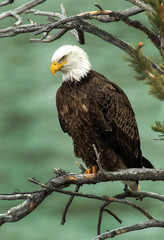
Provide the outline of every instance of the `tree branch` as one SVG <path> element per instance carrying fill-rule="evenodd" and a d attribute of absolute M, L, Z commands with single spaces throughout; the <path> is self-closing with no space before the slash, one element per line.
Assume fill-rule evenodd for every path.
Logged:
<path fill-rule="evenodd" d="M 164 170 L 152 169 L 132 169 L 124 170 L 116 172 L 106 172 L 106 175 L 104 177 L 103 173 L 99 172 L 95 175 L 90 174 L 88 175 L 83 174 L 67 173 L 59 169 L 55 169 L 54 171 L 58 176 L 49 180 L 46 184 L 40 184 L 37 180 L 33 179 L 33 182 L 38 185 L 42 186 L 41 190 L 36 191 L 34 192 L 22 193 L 4 194 L 0 194 L 0 200 L 14 200 L 23 199 L 24 202 L 8 210 L 6 213 L 0 214 L 0 226 L 6 222 L 14 222 L 19 220 L 23 218 L 29 214 L 38 206 L 39 206 L 44 199 L 53 192 L 57 192 L 73 196 L 83 197 L 108 202 L 119 202 L 123 204 L 131 205 L 133 207 L 138 208 L 133 205 L 134 204 L 127 201 L 121 199 L 129 196 L 134 197 L 150 197 L 158 199 L 160 198 L 161 201 L 164 201 L 164 196 L 159 194 L 143 192 L 131 193 L 132 195 L 129 193 L 125 193 L 121 195 L 117 195 L 113 198 L 96 196 L 91 194 L 84 194 L 76 192 L 72 192 L 63 190 L 62 189 L 67 187 L 72 184 L 78 185 L 89 184 L 95 184 L 101 182 L 113 181 L 128 180 L 134 180 L 132 181 L 141 180 L 151 180 L 155 181 L 164 180 Z M 147 214 L 145 212 L 145 217 Z"/>
<path fill-rule="evenodd" d="M 41 189 L 37 191 L 20 193 L 16 192 L 12 194 L 0 194 L 0 200 L 7 200 L 11 201 L 18 200 L 23 200 L 21 204 L 16 205 L 4 213 L 0 214 L 0 226 L 7 222 L 13 222 L 18 221 L 32 212 L 36 207 L 40 205 L 45 198 L 54 192 L 70 196 L 69 200 L 64 208 L 61 225 L 66 222 L 66 215 L 70 205 L 75 197 L 79 197 L 96 200 L 102 202 L 99 212 L 98 226 L 97 227 L 99 235 L 93 239 L 104 239 L 113 237 L 120 234 L 152 227 L 164 227 L 164 221 L 156 220 L 151 214 L 141 207 L 126 198 L 141 200 L 144 198 L 152 198 L 164 202 L 164 195 L 150 192 L 132 192 L 128 190 L 112 197 L 108 196 L 102 196 L 91 194 L 86 194 L 79 192 L 79 188 L 85 184 L 96 184 L 100 182 L 117 181 L 141 181 L 145 180 L 158 181 L 164 181 L 164 170 L 158 169 L 131 169 L 114 172 L 107 172 L 102 170 L 99 157 L 99 154 L 95 147 L 94 149 L 100 171 L 95 175 L 89 174 L 78 174 L 65 172 L 61 169 L 55 169 L 54 172 L 57 176 L 49 180 L 47 183 L 43 184 L 34 178 L 30 178 L 29 181 L 38 185 Z M 94 5 L 100 10 L 81 13 L 67 18 L 66 12 L 63 5 L 61 3 L 61 13 L 57 13 L 45 11 L 40 11 L 32 8 L 46 1 L 47 0 L 33 0 L 19 7 L 0 14 L 0 20 L 10 16 L 16 19 L 16 23 L 12 26 L 0 30 L 0 37 L 9 37 L 24 33 L 33 32 L 37 35 L 42 34 L 42 37 L 38 39 L 31 39 L 31 42 L 43 42 L 41 43 L 51 42 L 62 37 L 68 30 L 80 44 L 85 44 L 85 38 L 84 33 L 87 32 L 96 36 L 118 47 L 133 57 L 138 48 L 134 48 L 129 44 L 101 29 L 87 21 L 94 19 L 106 23 L 119 21 L 123 21 L 124 23 L 145 33 L 155 46 L 160 50 L 160 39 L 158 35 L 151 31 L 139 21 L 130 19 L 129 17 L 144 11 L 148 11 L 154 14 L 152 7 L 139 0 L 127 0 L 137 6 L 115 12 L 108 10 L 104 10 L 100 5 L 96 4 Z M 129 206 L 140 212 L 148 221 L 139 223 L 109 231 L 100 235 L 100 230 L 103 212 L 107 212 L 121 224 L 121 221 L 117 215 L 107 208 L 111 206 L 111 203 L 117 203 Z M 20 15 L 23 13 L 41 16 L 48 16 L 48 23 L 38 24 L 31 20 L 28 21 L 31 23 L 23 25 L 23 19 Z M 163 68 L 159 68 L 156 64 L 144 56 L 142 60 L 148 60 L 153 68 L 157 69 L 160 74 L 164 74 Z M 14 0 L 6 0 L 1 3 L 0 7 L 14 2 Z M 66 190 L 64 189 L 74 184 L 76 187 L 74 192 Z M 51 31 L 55 29 L 61 29 L 56 33 L 51 36 Z M 84 173 L 85 169 L 78 163 L 80 168 Z"/>
<path fill-rule="evenodd" d="M 109 22 L 114 21 L 118 21 L 120 20 L 127 24 L 144 32 L 155 45 L 159 50 L 160 46 L 160 38 L 157 36 L 146 27 L 138 21 L 136 20 L 132 20 L 127 17 L 128 15 L 127 13 L 126 15 L 122 13 L 123 11 L 116 12 L 108 10 L 102 10 L 104 11 L 99 11 L 87 12 L 83 13 L 70 17 L 63 19 L 54 23 L 48 25 L 39 30 L 35 33 L 36 35 L 46 31 L 50 32 L 53 29 L 58 28 L 61 24 L 64 28 L 63 24 L 77 20 L 91 19 L 95 19 L 101 21 Z M 108 17 L 108 19 L 106 18 L 100 18 L 103 16 Z"/>
<path fill-rule="evenodd" d="M 99 215 L 97 227 L 97 235 L 101 234 L 100 233 L 100 229 L 102 220 L 102 216 L 104 211 L 111 215 L 121 224 L 122 222 L 122 220 L 111 211 L 105 208 L 109 205 L 109 202 L 104 202 L 100 208 L 99 213 Z"/>
<path fill-rule="evenodd" d="M 66 205 L 63 212 L 62 218 L 61 225 L 64 225 L 66 221 L 66 216 L 68 209 L 72 202 L 75 196 L 73 195 L 72 195 Z M 76 192 L 78 192 L 80 188 L 79 184 L 78 186 L 77 184 L 75 191 Z"/>
<path fill-rule="evenodd" d="M 158 227 L 162 227 L 163 229 L 164 225 L 164 221 L 161 221 L 153 219 L 145 222 L 141 222 L 137 224 L 132 225 L 120 228 L 115 229 L 111 231 L 106 231 L 108 232 L 99 235 L 92 239 L 95 240 L 103 240 L 108 238 L 112 238 L 118 235 L 126 233 L 133 231 L 140 230 L 147 228 Z"/>
<path fill-rule="evenodd" d="M 4 19 L 5 18 L 10 16 L 16 18 L 16 20 L 19 20 L 14 24 L 16 25 L 20 25 L 22 22 L 22 18 L 18 15 L 20 14 L 26 11 L 26 10 L 36 6 L 37 5 L 38 5 L 46 1 L 47 0 L 33 0 L 29 2 L 25 4 L 24 4 L 21 6 L 15 9 L 10 10 L 6 12 L 0 14 L 0 20 Z"/>
<path fill-rule="evenodd" d="M 0 3 L 0 7 L 10 4 L 14 2 L 14 0 L 5 0 L 7 1 L 2 1 L 4 2 Z"/>
<path fill-rule="evenodd" d="M 154 11 L 150 5 L 144 3 L 144 2 L 137 0 L 126 0 L 141 8 L 142 9 L 146 10 L 144 11 L 149 11 L 154 12 Z"/>
<path fill-rule="evenodd" d="M 67 16 L 63 5 L 61 3 L 61 8 L 62 12 L 61 14 L 48 12 L 39 11 L 32 9 L 27 11 L 27 8 L 32 8 L 31 2 L 26 6 L 22 5 L 22 6 L 12 11 L 15 14 L 21 13 L 23 11 L 26 13 L 32 13 L 38 15 L 51 16 L 52 21 L 52 16 L 62 19 L 54 23 L 45 24 L 42 26 L 35 23 L 33 27 L 26 25 L 19 27 L 12 27 L 5 29 L 0 30 L 0 37 L 14 36 L 18 34 L 27 32 L 31 32 L 35 31 L 35 35 L 42 33 L 45 35 L 39 39 L 31 39 L 32 42 L 51 42 L 59 38 L 65 34 L 69 29 L 79 43 L 84 44 L 85 42 L 84 33 L 85 31 L 95 35 L 103 39 L 104 40 L 109 42 L 120 48 L 128 53 L 131 52 L 132 46 L 112 35 L 98 28 L 92 24 L 88 22 L 84 21 L 84 19 L 91 19 L 95 18 L 98 20 L 100 20 L 102 16 L 109 17 L 108 21 L 116 21 L 120 20 L 123 21 L 130 26 L 135 27 L 146 33 L 153 43 L 159 48 L 160 44 L 159 38 L 148 29 L 144 26 L 138 21 L 131 20 L 126 16 L 131 16 L 143 10 L 141 9 L 137 9 L 134 7 L 121 11 L 115 12 L 108 10 L 104 10 L 89 12 L 82 13 L 74 16 L 68 17 Z M 63 30 L 56 34 L 51 37 L 48 33 L 52 30 L 57 28 L 63 28 Z M 155 63 L 152 62 L 152 66 L 156 69 L 162 74 L 164 74 L 164 71 L 158 67 Z M 21 21 L 20 17 L 17 21 Z M 34 1 L 35 3 L 39 1 Z"/>

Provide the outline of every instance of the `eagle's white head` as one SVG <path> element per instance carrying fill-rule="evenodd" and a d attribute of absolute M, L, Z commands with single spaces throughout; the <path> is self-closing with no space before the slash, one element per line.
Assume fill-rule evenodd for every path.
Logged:
<path fill-rule="evenodd" d="M 69 81 L 67 80 L 75 81 L 79 81 L 84 77 L 87 75 L 91 68 L 91 64 L 90 63 L 87 55 L 84 51 L 84 50 L 77 46 L 68 45 L 64 45 L 55 51 L 52 57 L 51 63 L 52 61 L 51 68 L 51 72 L 55 77 L 55 73 L 60 70 L 63 74 L 63 81 Z"/>

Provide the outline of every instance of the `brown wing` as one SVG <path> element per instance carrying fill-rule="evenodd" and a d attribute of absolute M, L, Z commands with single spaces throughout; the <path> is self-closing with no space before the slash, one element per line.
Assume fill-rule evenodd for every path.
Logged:
<path fill-rule="evenodd" d="M 108 80 L 103 76 L 93 71 L 93 77 L 90 89 L 89 95 L 90 99 L 93 103 L 91 108 L 91 112 L 95 115 L 95 119 L 100 126 L 102 133 L 107 135 L 109 145 L 112 150 L 118 154 L 123 157 L 124 164 L 128 167 L 142 167 L 142 154 L 140 148 L 140 142 L 139 135 L 134 113 L 130 103 L 127 97 L 123 91 L 116 85 Z"/>
<path fill-rule="evenodd" d="M 59 109 L 61 105 L 61 98 L 62 96 L 61 87 L 60 87 L 57 92 L 56 95 L 56 104 L 58 112 L 58 116 L 60 125 L 63 131 L 66 132 L 67 132 L 66 125 L 65 127 L 65 122 L 61 114 Z"/>

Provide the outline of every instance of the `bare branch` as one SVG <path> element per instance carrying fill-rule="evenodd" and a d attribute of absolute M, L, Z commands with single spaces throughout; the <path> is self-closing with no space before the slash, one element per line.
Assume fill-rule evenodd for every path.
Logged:
<path fill-rule="evenodd" d="M 74 162 L 78 165 L 78 166 L 82 172 L 83 173 L 87 170 L 81 165 L 83 164 L 81 164 L 77 161 Z"/>
<path fill-rule="evenodd" d="M 56 22 L 56 20 L 54 19 L 56 17 L 62 20 L 67 18 L 66 12 L 64 7 L 62 3 L 61 6 L 61 14 L 59 13 L 55 13 L 44 11 L 39 11 L 34 9 L 28 10 L 24 13 L 33 13 L 35 15 L 49 16 L 48 20 L 54 22 Z M 51 42 L 59 38 L 64 35 L 67 31 L 67 29 L 65 29 L 56 34 L 51 37 L 52 36 L 48 36 L 47 38 L 44 37 L 40 39 L 30 39 L 31 42 Z M 74 29 L 71 29 L 70 31 L 71 33 L 80 44 L 84 44 L 85 42 L 84 33 L 82 31 Z M 53 16 L 54 18 L 52 18 Z"/>
<path fill-rule="evenodd" d="M 93 145 L 93 149 L 95 153 L 96 157 L 96 161 L 99 169 L 105 176 L 105 170 L 102 168 L 100 160 L 100 154 L 97 149 L 94 143 Z"/>
<path fill-rule="evenodd" d="M 122 220 L 117 217 L 119 216 L 117 216 L 111 211 L 105 208 L 109 205 L 109 202 L 104 202 L 100 208 L 99 213 L 99 215 L 97 227 L 97 235 L 101 234 L 100 233 L 100 229 L 102 220 L 102 216 L 104 211 L 111 215 L 121 224 L 122 222 Z"/>
<path fill-rule="evenodd" d="M 56 17 L 60 19 L 64 19 L 67 18 L 66 14 L 63 15 L 63 14 L 51 12 L 35 10 L 36 9 L 31 9 L 26 11 L 25 10 L 25 14 L 32 13 L 35 15 L 45 16 L 52 17 Z M 123 10 L 118 11 L 118 13 L 122 14 L 126 17 L 134 16 L 135 15 L 144 11 L 144 10 L 136 6 L 133 6 L 133 7 Z M 112 17 L 108 15 L 103 15 L 105 14 L 101 11 L 102 14 L 97 16 L 92 15 L 91 17 L 92 19 L 96 19 L 102 22 L 113 22 L 118 21 L 120 20 L 116 17 Z M 62 6 L 62 10 L 64 8 L 63 4 Z M 87 13 L 83 13 L 81 14 L 85 14 Z"/>
<path fill-rule="evenodd" d="M 67 23 L 68 18 L 66 19 L 65 19 L 59 23 L 58 22 L 54 23 L 55 27 L 60 28 L 65 28 L 70 29 L 74 28 L 79 29 L 83 31 L 97 36 L 105 41 L 106 41 L 116 46 L 122 50 L 129 54 L 133 54 L 133 51 L 136 49 L 131 46 L 131 45 L 124 41 L 99 28 L 92 24 L 88 22 L 83 20 L 73 21 L 69 23 Z M 154 68 L 158 70 L 160 74 L 164 74 L 164 72 L 162 69 L 149 59 L 153 67 Z M 45 31 L 50 31 L 51 27 L 54 28 L 50 25 L 45 28 L 43 27 Z M 37 33 L 34 34 L 38 34 L 44 30 L 42 29 L 35 32 Z M 77 17 L 76 15 L 75 18 Z M 69 20 L 71 21 L 70 18 Z M 74 18 L 73 16 L 72 18 Z M 65 22 L 66 20 L 66 24 Z M 64 21 L 64 25 L 63 23 Z M 61 26 L 60 24 L 61 22 Z"/>
<path fill-rule="evenodd" d="M 75 196 L 72 195 L 66 205 L 64 209 L 62 218 L 61 225 L 64 225 L 66 221 L 66 216 L 68 209 L 72 202 Z M 79 184 L 78 186 L 77 184 L 75 191 L 76 192 L 78 192 L 80 188 Z"/>
<path fill-rule="evenodd" d="M 57 17 L 61 19 L 62 18 L 62 14 L 52 12 L 46 11 L 41 11 L 34 9 L 31 9 L 27 10 L 23 13 L 27 14 L 31 13 L 35 15 L 44 16 L 53 17 Z"/>
<path fill-rule="evenodd" d="M 14 2 L 14 0 L 5 0 L 7 1 L 2 1 L 4 2 L 0 3 L 0 7 L 10 4 Z"/>
<path fill-rule="evenodd" d="M 146 10 L 144 11 L 149 11 L 153 12 L 154 11 L 151 7 L 150 5 L 144 3 L 144 2 L 137 0 L 126 0 L 141 8 L 142 9 Z"/>
<path fill-rule="evenodd" d="M 56 13 L 44 11 L 40 11 L 33 9 L 27 10 L 26 11 L 24 7 L 23 10 L 26 14 L 29 13 L 33 13 L 34 15 L 47 16 L 52 20 L 52 17 L 56 18 L 56 17 L 62 20 L 67 18 L 66 12 L 63 5 L 61 3 L 61 9 L 62 13 Z M 117 17 L 113 17 L 106 15 L 102 15 L 102 11 L 100 11 L 100 15 L 98 17 L 97 13 L 95 17 L 92 13 L 90 17 L 90 14 L 89 13 L 89 18 L 94 19 L 94 18 L 100 21 L 109 22 L 113 21 L 117 21 L 121 20 Z M 4 29 L 0 30 L 0 37 L 5 37 L 14 36 L 21 33 L 25 33 L 22 26 L 22 31 L 19 29 L 19 32 L 15 33 L 14 30 L 17 31 L 11 27 L 11 28 Z M 84 32 L 80 30 L 72 29 L 70 29 L 70 31 L 78 42 L 81 44 L 83 44 L 85 43 Z M 131 8 L 119 11 L 120 14 L 125 14 L 125 16 L 129 16 L 134 15 L 142 11 L 144 11 L 136 6 Z M 57 34 L 58 35 L 54 35 L 51 37 L 45 37 L 38 39 L 33 39 L 30 41 L 35 42 L 50 42 L 55 40 L 59 38 L 62 34 L 61 35 Z M 13 16 L 18 20 L 17 23 L 17 24 L 21 24 L 22 19 L 21 18 L 19 15 L 20 13 L 21 12 L 16 9 L 12 10 L 12 11 Z M 8 12 L 4 13 L 6 16 L 11 13 L 9 10 Z M 30 27 L 29 25 L 29 32 L 32 31 Z M 86 19 L 86 13 L 84 13 Z M 0 15 L 0 18 L 4 16 Z M 38 26 L 38 29 L 40 29 L 40 26 Z M 34 25 L 37 27 L 37 24 Z M 22 5 L 19 9 L 22 7 L 23 7 Z M 33 6 L 29 7 L 32 8 L 32 7 Z M 106 9 L 105 13 L 107 11 Z M 5 35 L 4 33 L 5 31 Z"/>
<path fill-rule="evenodd" d="M 21 6 L 15 9 L 10 10 L 6 12 L 0 14 L 0 20 L 4 19 L 5 18 L 10 16 L 16 18 L 18 21 L 14 24 L 16 25 L 20 25 L 22 22 L 22 20 L 20 16 L 18 15 L 20 14 L 26 11 L 26 10 L 36 6 L 37 5 L 38 5 L 46 1 L 47 0 L 33 0 L 29 2 L 25 4 L 24 4 Z"/>
<path fill-rule="evenodd" d="M 107 32 L 84 20 L 82 19 L 91 19 L 93 15 L 94 16 L 101 15 L 108 15 L 120 17 L 120 20 L 123 20 L 130 25 L 133 25 L 138 28 L 145 32 L 156 46 L 159 47 L 160 42 L 159 38 L 155 35 L 139 22 L 128 19 L 118 13 L 107 10 L 103 10 L 105 11 L 97 11 L 84 13 L 74 16 L 68 17 L 59 21 L 52 23 L 48 24 L 35 32 L 35 35 L 37 35 L 44 32 L 48 32 L 48 33 L 53 29 L 59 28 L 63 28 L 69 30 L 73 29 L 77 29 L 83 32 L 87 32 L 93 34 L 114 45 L 118 47 L 127 53 L 132 53 L 134 49 L 132 46 Z M 157 66 L 156 64 L 151 61 L 153 68 L 157 69 L 161 74 L 164 74 L 164 71 Z"/>
<path fill-rule="evenodd" d="M 33 197 L 33 194 L 29 193 L 15 193 L 11 194 L 0 194 L 0 200 L 17 200 L 28 199 Z"/>
<path fill-rule="evenodd" d="M 119 12 L 127 17 L 133 16 L 137 14 L 146 11 L 144 9 L 137 6 L 132 6 L 134 7 L 126 8 L 128 9 L 117 11 Z"/>
<path fill-rule="evenodd" d="M 119 194 L 115 196 L 115 198 L 119 198 L 120 199 L 128 197 L 143 199 L 144 198 L 148 198 L 157 199 L 161 201 L 164 201 L 164 195 L 159 194 L 157 193 L 149 192 L 145 192 L 139 191 L 141 192 L 136 192 L 126 191 L 125 193 Z"/>
<path fill-rule="evenodd" d="M 146 33 L 147 35 L 155 45 L 159 48 L 160 44 L 160 42 L 159 38 L 148 29 L 144 26 L 138 21 L 135 21 L 128 18 L 128 16 L 134 15 L 138 12 L 142 11 L 142 9 L 134 7 L 124 10 L 116 12 L 115 12 L 108 10 L 104 10 L 89 12 L 82 13 L 75 16 L 69 17 L 67 17 L 66 12 L 63 5 L 61 3 L 61 9 L 62 13 L 53 13 L 45 11 L 39 11 L 34 9 L 26 10 L 22 6 L 18 9 L 23 8 L 26 14 L 27 13 L 32 13 L 38 15 L 50 16 L 52 21 L 52 17 L 56 17 L 61 19 L 61 20 L 50 24 L 44 25 L 42 29 L 38 26 L 38 30 L 37 30 L 35 34 L 45 33 L 45 32 L 49 33 L 52 29 L 58 28 L 62 28 L 66 29 L 52 36 L 50 36 L 47 34 L 42 37 L 43 38 L 37 39 L 31 39 L 32 42 L 51 42 L 59 38 L 64 35 L 67 31 L 69 29 L 70 31 L 76 39 L 80 44 L 84 44 L 85 43 L 84 32 L 82 28 L 80 30 L 77 26 L 77 28 L 70 28 L 72 21 L 76 21 L 76 25 L 78 20 L 80 24 L 82 19 L 96 19 L 100 21 L 104 21 L 107 22 L 112 21 L 116 21 L 120 20 L 123 21 L 130 26 L 135 27 Z M 7 31 L 5 30 L 7 29 L 3 30 L 0 31 L 1 35 L 1 37 L 12 36 L 13 36 L 19 33 L 23 33 L 25 32 L 23 28 L 17 30 L 13 28 L 9 29 L 8 27 Z M 17 24 L 20 24 L 22 20 L 18 14 L 19 13 L 20 13 L 17 8 L 16 10 L 11 11 L 17 19 Z M 70 23 L 68 27 L 68 25 L 69 21 Z M 33 24 L 35 25 L 36 28 L 37 26 L 37 25 Z M 4 31 L 7 32 L 4 34 Z M 30 8 L 32 7 L 31 5 Z M 105 17 L 106 19 L 103 18 Z M 83 23 L 84 24 L 87 22 Z"/>
<path fill-rule="evenodd" d="M 1 29 L 0 32 L 0 37 L 10 37 L 23 33 L 35 32 L 37 30 L 41 29 L 43 26 L 43 24 L 28 24 L 24 25 L 18 26 L 9 27 L 5 29 Z"/>
<path fill-rule="evenodd" d="M 64 35 L 68 30 L 66 29 L 64 29 L 60 31 L 59 32 L 52 36 L 51 36 L 47 33 L 45 33 L 43 37 L 39 39 L 30 39 L 30 42 L 39 42 L 46 43 L 44 42 L 48 43 L 46 42 L 51 42 L 58 39 Z"/>
<path fill-rule="evenodd" d="M 164 225 L 164 221 L 161 221 L 153 219 L 151 220 L 128 226 L 115 229 L 111 231 L 106 231 L 108 232 L 99 235 L 92 239 L 95 240 L 103 240 L 108 238 L 112 238 L 118 235 L 126 233 L 133 231 L 140 230 L 147 228 L 158 227 L 162 227 L 163 229 Z"/>
<path fill-rule="evenodd" d="M 103 11 L 104 9 L 97 3 L 93 4 L 100 10 Z"/>
<path fill-rule="evenodd" d="M 99 11 L 87 12 L 79 14 L 78 15 L 67 18 L 65 18 L 65 21 L 61 21 L 55 22 L 54 26 L 52 28 L 53 29 L 57 27 L 61 24 L 65 24 L 71 21 L 85 19 L 95 19 L 100 21 L 111 22 L 111 18 L 115 19 L 115 21 L 119 21 L 120 20 L 124 22 L 125 24 L 129 24 L 128 25 L 138 29 L 145 33 L 149 38 L 155 45 L 159 50 L 160 46 L 160 40 L 158 36 L 157 36 L 146 27 L 138 21 L 129 19 L 126 15 L 122 14 L 121 11 L 117 12 L 112 11 L 108 10 L 102 10 L 104 11 Z M 102 19 L 101 17 L 104 16 L 108 16 L 109 18 L 104 20 L 104 18 Z M 51 28 L 51 26 L 47 26 Z"/>
<path fill-rule="evenodd" d="M 73 196 L 82 197 L 93 199 L 95 199 L 106 202 L 116 202 L 124 204 L 131 206 L 135 208 L 141 212 L 150 219 L 151 217 L 145 210 L 139 209 L 137 205 L 122 199 L 130 196 L 130 194 L 117 196 L 113 198 L 105 197 L 98 196 L 90 194 L 83 194 L 81 193 L 62 190 L 62 188 L 68 187 L 71 184 L 79 185 L 88 184 L 95 184 L 101 182 L 113 181 L 124 180 L 151 180 L 155 181 L 164 180 L 164 170 L 150 169 L 132 169 L 124 170 L 116 172 L 108 172 L 105 177 L 100 171 L 96 175 L 88 174 L 88 176 L 82 174 L 68 173 L 60 169 L 55 169 L 55 171 L 58 175 L 58 176 L 49 180 L 46 184 L 42 184 L 34 178 L 33 180 L 37 185 L 42 186 L 41 190 L 29 193 L 24 193 L 2 194 L 0 196 L 0 200 L 13 200 L 24 199 L 24 202 L 8 210 L 6 213 L 0 214 L 0 226 L 6 222 L 12 222 L 17 221 L 21 219 L 32 212 L 45 198 L 53 192 L 57 192 Z M 136 193 L 130 193 L 135 197 L 152 197 L 157 199 L 160 197 L 160 201 L 164 201 L 164 197 L 163 195 L 147 193 L 148 192 L 140 192 Z"/>

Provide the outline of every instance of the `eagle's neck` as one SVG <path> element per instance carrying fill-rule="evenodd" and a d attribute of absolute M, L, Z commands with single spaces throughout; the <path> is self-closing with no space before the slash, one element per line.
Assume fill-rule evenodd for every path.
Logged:
<path fill-rule="evenodd" d="M 80 82 L 83 78 L 85 78 L 90 71 L 91 69 L 91 65 L 88 59 L 86 58 L 81 58 L 80 61 L 72 61 L 70 65 L 69 64 L 62 69 L 63 76 L 62 78 L 63 82 L 66 81 L 76 82 Z"/>

